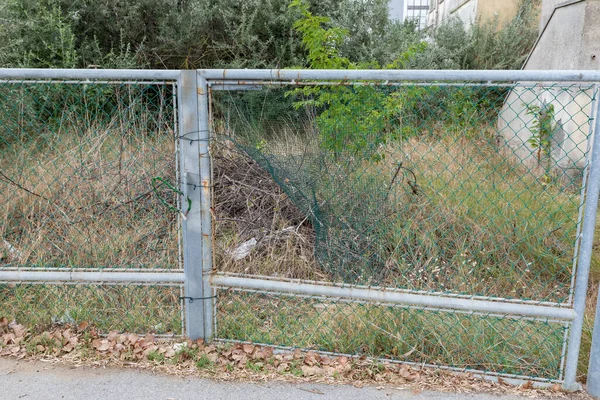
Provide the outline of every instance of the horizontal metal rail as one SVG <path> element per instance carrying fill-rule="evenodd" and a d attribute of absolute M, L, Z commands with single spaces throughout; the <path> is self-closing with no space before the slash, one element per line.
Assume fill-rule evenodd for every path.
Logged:
<path fill-rule="evenodd" d="M 0 281 L 21 282 L 76 282 L 95 283 L 110 282 L 155 283 L 183 283 L 185 279 L 184 273 L 178 273 L 126 272 L 91 272 L 69 271 L 0 271 Z"/>
<path fill-rule="evenodd" d="M 222 275 L 213 275 L 210 282 L 214 287 L 251 289 L 294 294 L 361 300 L 372 302 L 414 306 L 418 306 L 496 314 L 517 315 L 531 317 L 565 320 L 569 321 L 575 319 L 576 315 L 575 311 L 571 309 L 524 304 L 506 303 L 482 300 L 464 299 L 448 297 L 437 297 L 419 294 L 405 293 L 348 287 L 341 287 L 256 279 Z"/>
<path fill-rule="evenodd" d="M 398 87 L 460 87 L 458 88 L 470 87 L 515 88 L 533 88 L 540 87 L 540 82 L 510 82 L 506 83 L 496 82 L 418 82 L 396 81 L 387 80 L 383 81 L 340 81 L 280 80 L 276 81 L 262 80 L 211 80 L 210 85 L 213 90 L 259 90 L 266 86 L 284 87 L 289 86 L 367 86 L 379 87 L 381 86 Z M 561 90 L 566 91 L 575 89 L 582 90 L 594 89 L 595 85 L 589 82 L 555 82 L 553 83 L 547 83 L 542 87 L 547 90 Z"/>
<path fill-rule="evenodd" d="M 245 273 L 219 272 L 218 275 L 255 279 L 285 282 L 296 284 L 309 284 L 323 286 L 348 287 L 400 293 L 416 294 L 449 298 L 459 298 L 471 300 L 482 300 L 494 302 L 507 303 L 529 304 L 533 305 L 554 307 L 561 308 L 572 308 L 572 304 L 565 302 L 560 303 L 556 302 L 533 300 L 526 300 L 494 296 L 472 295 L 464 293 L 409 289 L 380 286 L 350 284 L 346 283 L 290 278 L 260 275 L 250 274 Z M 263 289 L 258 291 L 266 292 Z"/>
<path fill-rule="evenodd" d="M 28 80 L 33 79 L 37 80 L 44 79 L 52 79 L 57 80 L 61 79 L 68 80 L 73 80 L 77 79 L 86 80 L 106 79 L 113 80 L 177 80 L 180 75 L 180 70 L 131 70 L 123 69 L 119 70 L 101 69 L 22 69 L 0 68 L 0 79 L 13 80 L 19 79 Z"/>
<path fill-rule="evenodd" d="M 557 82 L 595 82 L 600 81 L 600 71 L 550 70 L 327 70 L 281 69 L 262 70 L 254 69 L 204 69 L 198 71 L 199 76 L 209 80 L 242 80 L 246 81 L 259 80 L 277 81 L 284 80 L 328 80 L 401 81 L 469 81 L 492 82 L 522 81 Z M 58 80 L 62 79 L 67 80 L 165 80 L 170 81 L 179 79 L 180 70 L 141 70 L 125 69 L 121 70 L 99 69 L 24 69 L 0 68 L 0 79 L 9 80 L 46 80 L 51 79 Z"/>
<path fill-rule="evenodd" d="M 563 70 L 317 70 L 283 69 L 260 70 L 256 69 L 205 69 L 198 70 L 198 74 L 208 80 L 242 80 L 246 81 L 259 80 L 330 80 L 401 81 L 470 81 L 493 82 L 520 81 L 558 82 L 595 82 L 600 81 L 600 71 L 591 70 L 585 71 Z"/>
<path fill-rule="evenodd" d="M 99 80 L 95 79 L 91 80 L 81 80 L 45 79 L 35 79 L 37 80 L 29 79 L 24 80 L 22 79 L 0 79 L 0 84 L 12 84 L 35 85 L 39 84 L 48 85 L 56 84 L 79 85 L 92 83 L 96 85 L 162 85 L 171 84 L 176 80 L 118 80 L 114 79 L 110 80 Z"/>

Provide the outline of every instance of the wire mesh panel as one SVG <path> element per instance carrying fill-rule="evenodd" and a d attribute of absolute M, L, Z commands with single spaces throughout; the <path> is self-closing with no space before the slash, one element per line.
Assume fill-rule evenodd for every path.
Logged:
<path fill-rule="evenodd" d="M 3 306 L 2 313 L 29 327 L 44 327 L 50 324 L 62 324 L 87 322 L 91 324 L 101 333 L 112 331 L 150 333 L 169 335 L 183 335 L 180 295 L 180 288 L 176 286 L 157 286 L 136 284 L 116 285 L 81 284 L 75 285 L 66 283 L 59 285 L 24 284 L 10 284 L 4 287 L 0 286 L 0 302 Z"/>
<path fill-rule="evenodd" d="M 74 81 L 2 81 L 0 87 L 0 270 L 31 269 L 38 271 L 59 270 L 179 270 L 178 219 L 176 157 L 176 82 Z M 135 291 L 123 289 L 120 294 L 107 287 L 93 286 L 82 288 L 19 286 L 0 285 L 3 310 L 15 310 L 15 314 L 30 313 L 28 320 L 46 323 L 65 314 L 81 316 L 86 313 L 78 309 L 88 295 L 107 308 L 109 303 L 143 304 L 142 295 L 151 297 L 153 290 L 177 290 L 145 287 Z M 171 299 L 162 305 L 148 299 L 148 319 L 144 326 L 159 326 L 161 320 L 149 307 L 172 307 Z M 105 327 L 134 327 L 126 318 L 116 318 Z M 43 302 L 25 301 L 39 297 L 43 291 Z M 171 326 L 162 331 L 173 331 Z M 159 295 L 165 301 L 170 297 Z"/>
<path fill-rule="evenodd" d="M 260 90 L 213 92 L 213 115 L 217 270 L 227 273 L 301 279 L 406 290 L 413 293 L 571 306 L 582 205 L 581 190 L 586 175 L 591 115 L 596 89 L 591 85 L 508 83 L 504 84 L 438 83 L 295 82 L 291 85 L 261 83 Z M 472 315 L 363 305 L 325 306 L 307 305 L 314 317 L 308 318 L 299 301 L 258 295 L 255 310 L 266 310 L 269 300 L 288 323 L 318 325 L 308 337 L 279 335 L 254 319 L 245 326 L 223 326 L 223 318 L 235 325 L 235 309 L 247 309 L 254 294 L 225 294 L 218 309 L 217 330 L 219 337 L 395 358 L 403 360 L 514 375 L 561 379 L 561 360 L 565 338 L 565 321 L 533 321 L 505 316 Z M 360 313 L 380 316 L 369 323 L 375 344 L 377 335 L 406 342 L 406 346 L 362 349 L 339 344 L 334 322 L 347 311 L 360 320 Z M 365 332 L 349 330 L 350 343 L 359 343 Z M 225 308 L 242 297 L 246 308 Z M 432 348 L 418 350 L 425 343 Z"/>
<path fill-rule="evenodd" d="M 458 313 L 396 306 L 388 304 L 349 302 L 337 299 L 317 297 L 283 296 L 279 294 L 229 290 L 221 290 L 218 295 L 217 308 L 218 316 L 217 333 L 220 338 L 346 354 L 366 356 L 423 365 L 450 366 L 459 370 L 469 369 L 489 373 L 556 379 L 560 378 L 562 349 L 566 327 L 563 322 L 548 320 L 534 320 L 522 317 L 510 317 L 490 314 Z"/>

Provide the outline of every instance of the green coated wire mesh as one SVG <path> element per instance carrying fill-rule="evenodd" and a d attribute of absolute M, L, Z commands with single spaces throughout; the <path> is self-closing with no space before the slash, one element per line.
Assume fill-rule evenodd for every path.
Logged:
<path fill-rule="evenodd" d="M 564 322 L 468 313 L 451 313 L 438 310 L 428 310 L 373 303 L 362 303 L 315 297 L 305 297 L 219 289 L 217 304 L 217 334 L 219 338 L 287 347 L 297 347 L 310 350 L 371 357 L 381 359 L 494 373 L 548 379 L 561 379 L 561 354 L 566 328 Z"/>
<path fill-rule="evenodd" d="M 569 303 L 581 198 L 580 193 L 587 152 L 592 88 L 575 86 L 513 87 L 483 85 L 405 85 L 397 87 L 369 86 L 307 87 L 300 89 L 265 88 L 257 92 L 218 92 L 214 97 L 215 136 L 223 148 L 234 147 L 252 159 L 273 178 L 314 229 L 314 267 L 329 281 L 468 295 Z M 230 272 L 243 272 L 243 261 Z M 247 234 L 236 241 L 248 240 Z"/>
<path fill-rule="evenodd" d="M 1 245 L 0 262 L 2 266 L 52 268 L 178 268 L 177 229 L 177 213 L 168 212 L 152 188 L 152 177 L 161 176 L 175 182 L 174 96 L 173 86 L 152 84 L 46 83 L 13 82 L 0 84 L 0 149 L 2 153 L 0 169 Z M 172 193 L 169 201 L 175 203 L 176 195 Z"/>
<path fill-rule="evenodd" d="M 384 287 L 423 293 L 571 305 L 582 206 L 581 189 L 585 181 L 595 87 L 586 85 L 405 83 L 355 84 L 262 85 L 258 91 L 212 91 L 211 109 L 215 236 L 215 267 L 218 272 Z M 179 218 L 189 205 L 178 203 L 176 100 L 174 84 L 151 82 L 0 82 L 0 269 L 69 270 L 179 270 Z M 560 380 L 568 325 L 563 321 L 424 309 L 218 288 L 216 302 L 216 338 L 368 356 L 502 374 Z M 0 282 L 0 311 L 27 324 L 88 321 L 105 330 L 182 334 L 180 286 L 124 285 L 34 285 Z"/>
<path fill-rule="evenodd" d="M 138 270 L 179 269 L 178 213 L 170 211 L 166 204 L 177 206 L 177 194 L 165 186 L 153 189 L 152 180 L 156 177 L 177 186 L 176 157 L 176 84 L 163 82 L 25 81 L 5 81 L 0 83 L 0 269 L 69 270 Z M 102 329 L 134 329 L 142 332 L 151 328 L 159 333 L 181 332 L 179 288 L 79 286 L 10 285 L 0 283 L 0 313 L 32 324 L 46 324 L 68 315 L 78 321 L 96 322 Z"/>
<path fill-rule="evenodd" d="M 595 88 L 589 85 L 554 84 L 388 83 L 301 83 L 288 86 L 263 84 L 259 91 L 214 91 L 212 109 L 214 148 L 217 270 L 227 273 L 301 279 L 409 290 L 413 292 L 570 305 L 582 206 L 581 189 L 585 179 Z M 220 293 L 217 309 L 217 337 L 372 356 L 521 376 L 561 379 L 561 365 L 568 323 L 488 315 L 463 314 L 371 304 L 341 303 L 332 299 L 298 298 L 233 290 Z M 236 162 L 244 172 L 234 178 L 224 159 Z M 243 190 L 236 207 L 219 199 Z M 281 192 L 266 202 L 260 190 L 274 192 L 271 179 Z M 285 210 L 293 205 L 300 215 Z"/>

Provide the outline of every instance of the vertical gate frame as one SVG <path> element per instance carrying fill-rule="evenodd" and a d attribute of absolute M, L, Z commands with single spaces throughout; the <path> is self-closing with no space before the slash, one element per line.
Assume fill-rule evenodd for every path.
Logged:
<path fill-rule="evenodd" d="M 213 185 L 212 178 L 210 146 L 211 136 L 210 138 L 211 126 L 209 107 L 210 97 L 208 82 L 194 71 L 193 73 L 197 76 L 197 92 L 199 120 L 199 139 L 200 195 L 201 219 L 201 246 L 202 268 L 201 272 L 203 291 L 203 302 L 204 308 L 203 312 L 204 332 L 203 338 L 207 341 L 212 340 L 214 327 L 214 303 L 215 290 L 211 288 L 210 278 L 213 267 L 213 249 L 212 244 L 213 240 L 212 213 L 212 189 Z"/>
<path fill-rule="evenodd" d="M 180 166 L 181 185 L 180 189 L 182 193 L 180 204 L 188 204 L 188 198 L 191 202 L 191 207 L 188 213 L 181 218 L 183 258 L 185 281 L 183 302 L 185 309 L 185 335 L 191 339 L 205 338 L 204 313 L 204 297 L 203 272 L 201 210 L 202 201 L 200 188 L 200 154 L 199 150 L 200 136 L 197 88 L 198 83 L 195 71 L 181 71 L 178 87 L 178 99 Z"/>
<path fill-rule="evenodd" d="M 564 385 L 565 390 L 576 390 L 580 387 L 576 381 L 577 369 L 579 358 L 582 331 L 585 313 L 592 253 L 598 204 L 600 192 L 600 140 L 597 140 L 596 135 L 600 130 L 600 101 L 596 101 L 596 107 L 594 119 L 594 128 L 589 140 L 593 140 L 590 159 L 589 171 L 585 193 L 585 206 L 580 240 L 580 248 L 574 292 L 573 308 L 577 315 L 570 328 L 565 366 Z"/>

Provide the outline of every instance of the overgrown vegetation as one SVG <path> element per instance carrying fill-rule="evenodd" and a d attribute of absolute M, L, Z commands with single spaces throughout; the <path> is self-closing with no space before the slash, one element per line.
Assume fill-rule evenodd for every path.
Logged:
<path fill-rule="evenodd" d="M 214 146 L 216 260 L 219 271 L 401 287 L 417 290 L 561 301 L 568 299 L 578 197 L 559 185 L 539 184 L 544 179 L 495 147 L 493 124 L 506 90 L 486 87 L 371 86 L 358 84 L 352 86 L 316 87 L 231 95 L 228 102 L 215 102 L 215 132 L 220 136 Z M 268 0 L 214 2 L 149 0 L 135 3 L 44 0 L 24 2 L 2 0 L 0 6 L 8 22 L 0 27 L 0 63 L 5 66 L 58 67 L 186 67 L 437 68 L 518 68 L 535 37 L 532 2 L 524 2 L 516 18 L 499 28 L 497 21 L 482 22 L 470 31 L 452 20 L 433 31 L 419 33 L 413 25 L 388 22 L 385 0 L 315 2 Z M 177 215 L 161 205 L 160 194 L 173 206 L 178 205 L 174 193 L 153 193 L 150 182 L 158 175 L 176 184 L 170 92 L 146 87 L 142 91 L 86 85 L 75 91 L 60 85 L 39 91 L 16 85 L 2 97 L 4 134 L 0 135 L 0 184 L 9 190 L 0 191 L 0 262 L 9 267 L 175 268 L 179 265 Z M 219 298 L 219 334 L 225 339 L 252 340 L 394 358 L 508 372 L 542 374 L 557 373 L 562 327 L 543 322 L 498 319 L 492 324 L 480 317 L 435 313 L 439 325 L 422 328 L 428 320 L 416 311 L 317 302 L 308 300 L 286 302 L 268 295 L 247 299 L 243 295 L 233 299 Z M 101 330 L 126 329 L 170 334 L 181 333 L 178 288 L 171 288 L 37 287 L 0 285 L 0 301 L 9 314 L 28 324 L 96 320 Z M 541 155 L 547 145 L 547 122 L 533 105 L 535 143 L 530 143 Z M 183 354 L 199 368 L 212 369 L 216 362 L 207 356 Z M 504 341 L 494 325 L 520 332 Z M 149 351 L 148 358 L 162 363 L 164 353 Z M 413 346 L 397 339 L 407 337 L 422 342 Z M 357 22 L 357 8 L 370 11 Z M 46 337 L 34 344 L 48 349 Z M 251 247 L 247 254 L 238 250 L 244 243 Z"/>
<path fill-rule="evenodd" d="M 263 68 L 305 66 L 306 54 L 301 44 L 301 37 L 293 28 L 298 19 L 297 10 L 288 8 L 292 0 L 211 1 L 207 0 L 144 0 L 133 3 L 111 0 L 98 3 L 85 0 L 0 0 L 0 9 L 3 19 L 0 25 L 0 67 L 83 68 L 93 67 L 110 68 L 207 68 L 224 67 Z M 524 0 L 519 13 L 514 19 L 500 26 L 497 21 L 481 21 L 471 30 L 466 30 L 460 22 L 451 20 L 432 31 L 419 32 L 413 22 L 401 23 L 389 20 L 387 0 L 338 0 L 316 1 L 307 2 L 313 15 L 319 15 L 330 29 L 348 32 L 345 39 L 337 44 L 342 56 L 355 63 L 387 65 L 413 46 L 427 39 L 430 45 L 426 51 L 406 64 L 406 68 L 518 68 L 537 37 L 536 5 L 539 0 Z"/>
<path fill-rule="evenodd" d="M 73 267 L 118 268 L 177 268 L 178 245 L 169 239 L 177 236 L 176 214 L 165 212 L 152 188 L 151 181 L 155 176 L 165 176 L 171 181 L 175 179 L 175 145 L 173 139 L 173 100 L 168 87 L 115 85 L 111 87 L 91 84 L 78 86 L 45 84 L 36 87 L 26 84 L 9 84 L 0 86 L 0 97 L 5 108 L 0 114 L 3 133 L 0 137 L 0 184 L 3 188 L 0 192 L 0 236 L 3 241 L 0 262 L 4 264 L 69 268 Z M 174 194 L 168 192 L 163 195 L 174 203 Z M 6 242 L 15 252 L 6 252 Z"/>
<path fill-rule="evenodd" d="M 517 319 L 395 307 L 388 305 L 364 304 L 328 299 L 262 295 L 254 293 L 221 290 L 217 303 L 217 310 L 222 319 L 217 326 L 217 337 L 266 344 L 299 347 L 306 349 L 383 358 L 421 364 L 450 365 L 454 367 L 539 377 L 558 377 L 560 365 L 560 351 L 563 341 L 564 325 L 545 321 L 532 321 Z"/>

